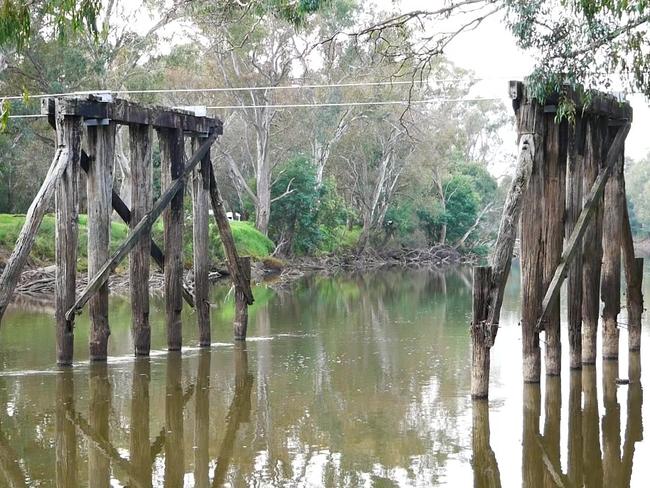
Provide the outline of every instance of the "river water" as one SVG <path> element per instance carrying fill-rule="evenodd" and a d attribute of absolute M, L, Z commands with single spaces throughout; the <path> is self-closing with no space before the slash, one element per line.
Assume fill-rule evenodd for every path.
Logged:
<path fill-rule="evenodd" d="M 515 268 L 506 291 L 501 329 L 492 354 L 492 378 L 489 404 L 469 400 L 471 270 L 462 268 L 443 272 L 391 270 L 333 277 L 306 277 L 283 291 L 257 286 L 246 345 L 231 344 L 233 308 L 225 289 L 213 289 L 213 345 L 210 350 L 198 350 L 195 316 L 185 311 L 183 353 L 164 352 L 163 299 L 152 299 L 152 357 L 135 360 L 131 355 L 129 302 L 111 297 L 109 364 L 88 364 L 88 314 L 78 317 L 75 335 L 75 367 L 60 372 L 55 367 L 53 311 L 31 305 L 14 306 L 6 315 L 0 334 L 0 486 L 128 486 L 139 487 L 164 486 L 454 486 L 563 486 L 646 487 L 650 473 L 650 440 L 644 437 L 642 418 L 650 418 L 649 402 L 643 403 L 640 370 L 650 371 L 650 354 L 628 356 L 626 330 L 621 331 L 621 359 L 572 373 L 565 367 L 561 378 L 543 379 L 541 386 L 522 385 L 519 316 L 519 275 Z M 650 327 L 644 327 L 642 348 L 650 348 Z M 630 385 L 615 386 L 617 377 L 633 379 Z"/>

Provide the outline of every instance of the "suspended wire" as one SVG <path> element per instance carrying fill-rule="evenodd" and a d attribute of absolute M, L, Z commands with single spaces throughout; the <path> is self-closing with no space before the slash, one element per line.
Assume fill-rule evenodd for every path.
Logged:
<path fill-rule="evenodd" d="M 434 98 L 415 100 L 397 100 L 375 101 L 337 102 L 312 103 L 296 104 L 277 104 L 255 105 L 228 105 L 206 106 L 205 109 L 217 110 L 256 109 L 265 108 L 279 109 L 294 108 L 311 108 L 334 107 L 367 106 L 394 105 L 411 105 L 435 103 L 456 103 L 469 102 L 492 101 L 502 100 L 501 98 L 491 97 L 475 97 L 473 98 Z M 20 115 L 9 115 L 10 119 L 47 117 L 47 114 L 22 114 Z"/>
<path fill-rule="evenodd" d="M 502 80 L 511 79 L 511 77 L 500 77 L 472 78 L 463 78 L 457 77 L 420 80 L 375 81 L 320 84 L 300 84 L 265 86 L 233 87 L 189 88 L 152 89 L 134 90 L 93 90 L 53 93 L 44 93 L 29 95 L 27 99 L 38 99 L 52 97 L 75 96 L 108 93 L 119 95 L 132 94 L 155 94 L 178 93 L 200 93 L 223 92 L 258 91 L 273 90 L 294 90 L 328 88 L 338 88 L 372 86 L 415 85 L 422 85 L 432 83 L 459 82 L 463 81 L 472 82 Z M 13 95 L 0 98 L 6 100 L 25 100 L 25 95 Z"/>

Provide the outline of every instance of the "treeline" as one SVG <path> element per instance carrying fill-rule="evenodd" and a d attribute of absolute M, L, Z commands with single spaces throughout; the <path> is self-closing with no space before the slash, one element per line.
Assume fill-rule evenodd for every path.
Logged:
<path fill-rule="evenodd" d="M 386 33 L 389 43 L 357 42 L 354 36 L 341 35 L 363 19 L 382 17 L 363 1 L 335 0 L 325 3 L 304 23 L 263 11 L 219 8 L 219 1 L 195 1 L 168 7 L 167 2 L 145 2 L 136 8 L 132 2 L 115 0 L 102 5 L 99 38 L 83 32 L 62 44 L 54 34 L 47 14 L 34 16 L 31 39 L 20 54 L 4 52 L 5 66 L 0 75 L 2 93 L 26 93 L 25 99 L 12 105 L 12 114 L 38 112 L 38 100 L 29 99 L 29 94 L 105 89 L 130 91 L 211 88 L 207 91 L 130 93 L 121 96 L 146 103 L 176 106 L 206 106 L 224 121 L 224 134 L 212 154 L 229 209 L 240 213 L 274 241 L 281 256 L 399 246 L 420 247 L 444 244 L 480 252 L 486 250 L 495 233 L 508 180 L 497 181 L 488 170 L 489 165 L 507 170 L 509 163 L 502 155 L 501 129 L 510 122 L 510 112 L 501 104 L 491 100 L 457 101 L 472 96 L 472 74 L 441 57 L 424 69 L 398 46 L 409 45 L 412 53 L 419 37 L 407 28 Z M 0 213 L 25 213 L 48 168 L 53 151 L 53 133 L 43 119 L 13 119 L 0 137 Z M 130 174 L 128 136 L 119 130 L 114 172 L 115 187 L 127 203 Z M 154 153 L 155 183 L 159 189 L 159 155 Z M 280 88 L 292 85 L 309 86 L 301 89 Z"/>

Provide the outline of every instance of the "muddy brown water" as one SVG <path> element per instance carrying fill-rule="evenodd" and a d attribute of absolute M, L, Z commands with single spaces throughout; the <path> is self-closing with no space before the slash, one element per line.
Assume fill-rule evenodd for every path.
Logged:
<path fill-rule="evenodd" d="M 623 346 L 620 361 L 601 363 L 577 373 L 564 368 L 561 378 L 543 379 L 541 385 L 522 385 L 520 364 L 519 275 L 515 269 L 506 291 L 501 329 L 492 356 L 493 369 L 489 404 L 469 400 L 471 269 L 459 268 L 445 272 L 386 270 L 351 276 L 305 277 L 283 293 L 257 286 L 247 343 L 239 347 L 231 344 L 232 305 L 223 288 L 213 289 L 213 346 L 208 350 L 198 350 L 195 316 L 187 311 L 184 316 L 184 349 L 181 354 L 164 352 L 163 301 L 152 299 L 152 358 L 135 360 L 131 355 L 130 310 L 127 300 L 112 298 L 109 364 L 87 363 L 88 318 L 84 313 L 76 323 L 75 367 L 61 372 L 54 365 L 54 324 L 50 310 L 22 304 L 8 311 L 0 331 L 0 486 L 136 486 L 290 486 L 456 486 L 557 486 L 650 487 L 650 442 L 644 434 L 643 418 L 650 418 L 649 402 L 643 403 L 644 371 L 650 371 L 650 326 L 644 325 L 642 355 L 629 355 Z M 650 273 L 646 272 L 645 296 L 650 296 Z M 617 377 L 631 380 L 629 385 L 616 385 Z M 620 344 L 626 346 L 627 337 L 623 328 Z"/>

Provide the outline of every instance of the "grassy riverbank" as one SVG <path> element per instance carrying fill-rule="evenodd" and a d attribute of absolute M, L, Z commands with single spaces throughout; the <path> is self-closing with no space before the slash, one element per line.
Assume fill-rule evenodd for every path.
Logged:
<path fill-rule="evenodd" d="M 247 222 L 231 222 L 234 240 L 241 255 L 247 255 L 259 260 L 270 255 L 274 248 L 273 242 L 254 228 L 254 224 Z M 30 256 L 36 265 L 44 265 L 53 263 L 54 257 L 55 220 L 53 215 L 46 215 L 43 220 Z M 25 219 L 25 215 L 0 214 L 0 263 L 10 255 L 17 239 Z M 87 215 L 79 215 L 79 252 L 78 267 L 80 271 L 85 271 L 87 267 Z M 123 222 L 113 222 L 111 228 L 111 250 L 115 251 L 128 235 L 128 228 Z M 211 252 L 217 260 L 223 260 L 224 256 L 215 223 L 210 222 Z M 191 222 L 186 222 L 184 237 L 184 259 L 187 266 L 191 266 L 192 258 L 192 243 Z M 153 238 L 162 248 L 163 240 L 163 230 L 162 221 L 158 220 L 154 226 L 153 231 Z"/>

